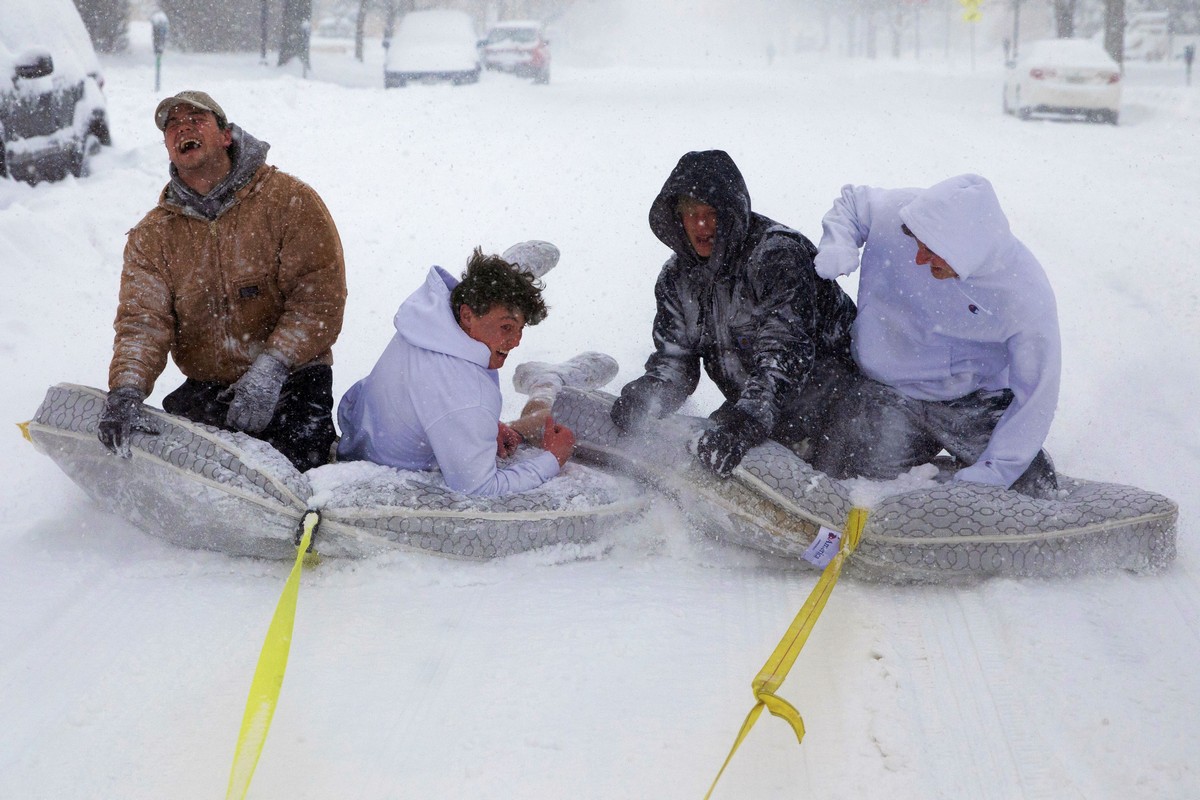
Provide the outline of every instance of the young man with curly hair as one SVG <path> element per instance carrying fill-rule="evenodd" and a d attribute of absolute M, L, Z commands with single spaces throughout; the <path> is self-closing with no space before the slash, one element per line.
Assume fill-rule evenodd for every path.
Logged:
<path fill-rule="evenodd" d="M 496 496 L 533 489 L 558 474 L 574 448 L 573 432 L 547 418 L 543 441 L 545 452 L 523 460 L 498 465 L 497 458 L 512 455 L 521 437 L 500 421 L 502 402 L 498 374 L 512 350 L 520 344 L 525 325 L 537 325 L 548 313 L 541 295 L 541 283 L 531 274 L 497 256 L 485 256 L 477 247 L 460 282 L 439 266 L 432 267 L 423 285 L 401 304 L 394 321 L 397 332 L 370 374 L 350 388 L 337 407 L 342 434 L 337 453 L 340 460 L 364 460 L 408 470 L 440 469 L 449 488 L 471 495 Z"/>

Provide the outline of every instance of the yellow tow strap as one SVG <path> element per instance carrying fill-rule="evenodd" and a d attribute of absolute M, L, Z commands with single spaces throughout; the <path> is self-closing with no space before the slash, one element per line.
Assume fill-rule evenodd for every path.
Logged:
<path fill-rule="evenodd" d="M 853 507 L 849 515 L 839 551 L 825 568 L 820 578 L 784 636 L 752 683 L 752 689 L 757 702 L 747 716 L 726 759 L 705 796 L 705 800 L 710 798 L 717 784 L 739 747 L 765 708 L 772 714 L 786 721 L 796 733 L 798 742 L 802 742 L 805 730 L 801 715 L 789 702 L 775 695 L 794 663 L 824 607 L 839 577 L 845 560 L 857 547 L 867 520 L 867 509 Z"/>
<path fill-rule="evenodd" d="M 319 518 L 318 513 L 310 511 L 304 516 L 302 533 L 295 562 L 288 578 L 268 630 L 249 692 L 230 776 L 226 798 L 241 800 L 246 796 L 276 708 L 288 660 L 295 618 L 302 565 Z"/>

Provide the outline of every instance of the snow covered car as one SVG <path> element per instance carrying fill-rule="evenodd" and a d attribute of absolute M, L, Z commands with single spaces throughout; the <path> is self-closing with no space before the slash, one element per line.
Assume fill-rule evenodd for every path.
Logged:
<path fill-rule="evenodd" d="M 1004 86 L 1003 111 L 1027 120 L 1035 114 L 1083 116 L 1092 121 L 1118 124 L 1121 99 L 1121 69 L 1098 42 L 1082 39 L 1037 40 L 1025 46 L 1017 60 L 1009 64 Z"/>
<path fill-rule="evenodd" d="M 446 9 L 407 12 L 402 19 L 394 37 L 385 41 L 384 82 L 387 88 L 402 87 L 411 81 L 432 82 L 447 81 L 456 85 L 477 82 L 481 69 L 476 47 L 477 37 L 472 19 L 466 12 Z"/>
<path fill-rule="evenodd" d="M 509 72 L 520 76 L 533 78 L 535 83 L 548 84 L 550 76 L 550 43 L 545 37 L 543 24 L 538 21 L 510 21 L 496 23 L 490 28 L 487 37 L 479 43 L 483 64 L 486 69 Z"/>
<path fill-rule="evenodd" d="M 99 62 L 86 29 L 72 0 L 0 0 L 0 167 L 0 175 L 32 183 L 60 180 L 68 174 L 79 176 L 85 173 L 88 159 L 111 141 Z"/>

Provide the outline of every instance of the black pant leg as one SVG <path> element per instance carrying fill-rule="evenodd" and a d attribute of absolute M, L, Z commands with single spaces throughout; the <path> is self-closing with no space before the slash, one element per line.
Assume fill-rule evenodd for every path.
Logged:
<path fill-rule="evenodd" d="M 333 419 L 332 372 L 329 365 L 310 365 L 293 372 L 284 383 L 274 417 L 259 436 L 285 455 L 301 472 L 329 463 L 331 448 L 337 437 Z"/>
<path fill-rule="evenodd" d="M 176 389 L 164 397 L 162 407 L 166 412 L 180 416 L 195 422 L 221 428 L 226 428 L 225 420 L 228 412 L 229 403 L 218 398 L 220 393 L 228 388 L 226 384 L 196 381 L 189 378 Z"/>
<path fill-rule="evenodd" d="M 301 472 L 328 463 L 331 448 L 337 436 L 333 421 L 332 370 L 328 365 L 311 365 L 293 372 L 284 382 L 273 418 L 266 428 L 255 437 L 267 442 L 281 452 Z M 195 422 L 233 431 L 226 423 L 230 400 L 220 398 L 229 385 L 213 382 L 204 382 L 189 379 L 163 399 L 163 410 Z"/>
<path fill-rule="evenodd" d="M 974 464 L 987 447 L 995 428 L 1014 398 L 1010 389 L 995 391 L 978 391 L 957 400 L 928 404 L 931 431 L 945 449 L 963 465 Z M 1025 471 L 1009 488 L 1027 495 L 1043 498 L 1048 497 L 1057 487 L 1056 472 L 1047 453 L 1042 449 Z"/>

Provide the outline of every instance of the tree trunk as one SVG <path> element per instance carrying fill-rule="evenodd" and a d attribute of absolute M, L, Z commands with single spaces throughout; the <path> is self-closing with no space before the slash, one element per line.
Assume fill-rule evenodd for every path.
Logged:
<path fill-rule="evenodd" d="M 1058 38 L 1073 38 L 1075 29 L 1074 20 L 1076 0 L 1054 0 L 1054 13 L 1057 35 Z"/>
<path fill-rule="evenodd" d="M 1105 28 L 1104 45 L 1106 50 L 1118 64 L 1123 66 L 1124 58 L 1124 34 L 1126 22 L 1125 15 L 1125 0 L 1105 0 Z"/>
<path fill-rule="evenodd" d="M 282 66 L 295 57 L 299 57 L 305 67 L 309 66 L 309 54 L 308 50 L 309 34 L 305 27 L 311 25 L 312 7 L 312 0 L 284 0 L 282 15 L 282 40 L 280 45 L 278 65 Z"/>
<path fill-rule="evenodd" d="M 128 30 L 129 0 L 74 0 L 78 10 L 96 50 L 103 53 L 111 53 L 124 52 L 128 45 Z"/>
<path fill-rule="evenodd" d="M 905 19 L 904 18 L 904 12 L 902 8 L 898 8 L 891 12 L 889 19 L 891 24 L 892 44 L 892 55 L 893 59 L 899 59 L 901 55 L 901 51 L 902 37 Z"/>
<path fill-rule="evenodd" d="M 355 34 L 355 57 L 359 62 L 363 61 L 364 55 L 364 47 L 365 25 L 368 8 L 371 0 L 360 0 L 358 10 L 356 15 Z"/>

